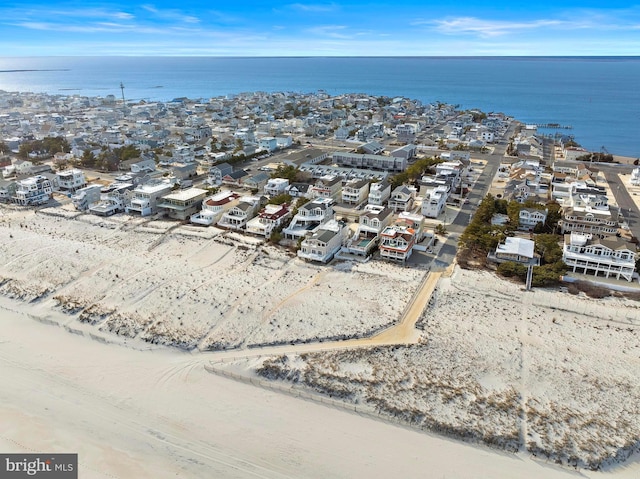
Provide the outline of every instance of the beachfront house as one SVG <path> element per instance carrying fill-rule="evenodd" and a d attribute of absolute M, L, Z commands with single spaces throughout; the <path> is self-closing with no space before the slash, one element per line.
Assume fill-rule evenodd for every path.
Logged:
<path fill-rule="evenodd" d="M 334 201 L 329 198 L 317 198 L 299 207 L 297 213 L 293 218 L 288 227 L 283 230 L 285 238 L 296 240 L 305 236 L 307 232 L 312 231 L 321 224 L 333 218 L 334 213 L 333 208 Z"/>
<path fill-rule="evenodd" d="M 622 239 L 615 236 L 610 236 L 600 239 L 590 234 L 571 233 L 564 235 L 563 256 L 563 262 L 570 268 L 572 272 L 599 277 L 622 279 L 629 281 L 633 280 L 637 255 L 635 245 L 628 243 Z"/>
<path fill-rule="evenodd" d="M 101 199 L 101 195 L 102 185 L 96 184 L 92 184 L 77 190 L 71 197 L 72 204 L 73 204 L 77 211 L 87 211 L 92 206 L 99 203 Z"/>
<path fill-rule="evenodd" d="M 156 181 L 139 185 L 133 190 L 133 194 L 131 198 L 130 203 L 125 206 L 125 212 L 128 214 L 138 214 L 141 216 L 147 216 L 156 213 L 158 200 L 163 196 L 169 193 L 172 189 L 172 183 L 164 181 Z"/>
<path fill-rule="evenodd" d="M 304 259 L 324 263 L 329 262 L 340 249 L 348 231 L 347 225 L 343 222 L 339 222 L 334 219 L 324 223 L 313 232 L 306 235 L 302 242 L 296 256 Z"/>
<path fill-rule="evenodd" d="M 558 223 L 562 233 L 564 234 L 573 232 L 601 236 L 607 236 L 614 235 L 618 232 L 619 214 L 619 207 L 609 207 L 607 196 L 601 190 L 594 188 L 584 188 L 574 187 L 570 195 L 564 202 L 561 210 L 562 218 Z"/>
<path fill-rule="evenodd" d="M 493 262 L 500 263 L 510 261 L 530 265 L 528 264 L 539 265 L 540 258 L 536 256 L 534 250 L 535 244 L 533 240 L 515 237 L 506 237 L 504 243 L 498 244 L 494 252 L 489 252 L 488 259 Z"/>
<path fill-rule="evenodd" d="M 366 205 L 364 212 L 360 217 L 358 226 L 355 233 L 340 250 L 345 253 L 368 257 L 373 251 L 379 242 L 382 231 L 389 225 L 392 218 L 392 210 L 383 206 L 373 205 Z"/>
<path fill-rule="evenodd" d="M 278 205 L 268 204 L 259 212 L 258 215 L 247 222 L 246 227 L 246 232 L 252 234 L 269 238 L 276 229 L 282 226 L 285 221 L 291 216 L 291 209 L 289 205 L 285 204 Z"/>
<path fill-rule="evenodd" d="M 217 224 L 221 228 L 233 230 L 244 230 L 249 220 L 256 216 L 261 203 L 261 197 L 249 196 L 245 196 L 240 198 L 238 203 L 223 214 Z"/>
<path fill-rule="evenodd" d="M 25 179 L 16 181 L 15 193 L 11 201 L 19 205 L 30 206 L 44 204 L 50 199 L 53 192 L 53 188 L 50 180 L 42 175 L 36 175 Z"/>
<path fill-rule="evenodd" d="M 221 191 L 207 198 L 203 201 L 201 210 L 190 217 L 191 223 L 207 226 L 213 225 L 219 221 L 224 213 L 239 203 L 240 194 L 232 191 Z"/>
<path fill-rule="evenodd" d="M 207 196 L 207 191 L 202 189 L 192 187 L 187 189 L 175 191 L 160 197 L 157 204 L 158 211 L 170 218 L 183 221 L 189 218 L 199 210 L 203 200 Z"/>

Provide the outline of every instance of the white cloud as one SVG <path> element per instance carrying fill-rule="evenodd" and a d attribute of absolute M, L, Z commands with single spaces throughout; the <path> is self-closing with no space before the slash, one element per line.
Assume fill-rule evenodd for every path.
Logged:
<path fill-rule="evenodd" d="M 496 20 L 485 20 L 473 17 L 460 17 L 448 19 L 436 20 L 426 22 L 415 22 L 418 23 L 435 25 L 435 28 L 438 32 L 446 34 L 475 34 L 484 37 L 493 37 L 525 30 L 529 30 L 563 25 L 565 22 L 558 20 L 543 19 L 531 21 L 520 22 Z"/>
<path fill-rule="evenodd" d="M 330 12 L 336 11 L 338 9 L 338 5 L 334 3 L 328 4 L 307 4 L 296 3 L 288 6 L 293 9 L 305 12 L 313 12 L 317 13 Z"/>

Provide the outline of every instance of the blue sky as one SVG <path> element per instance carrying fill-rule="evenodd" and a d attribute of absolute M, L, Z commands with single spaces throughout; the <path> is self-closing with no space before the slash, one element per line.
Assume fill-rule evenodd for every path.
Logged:
<path fill-rule="evenodd" d="M 30 2 L 12 3 L 5 0 L 0 7 L 0 56 L 109 55 L 280 56 L 392 56 L 435 55 L 640 55 L 640 6 L 614 0 L 607 2 L 580 1 L 484 2 L 476 0 L 460 0 L 455 4 L 427 0 L 383 2 L 356 1 L 271 3 L 246 1 L 210 2 L 186 0 L 178 2 L 158 1 L 145 3 L 113 2 Z"/>

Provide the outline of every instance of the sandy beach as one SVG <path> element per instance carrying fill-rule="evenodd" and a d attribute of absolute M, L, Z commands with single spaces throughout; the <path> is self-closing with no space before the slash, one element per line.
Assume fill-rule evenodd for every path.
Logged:
<path fill-rule="evenodd" d="M 606 464 L 604 473 L 559 466 L 524 449 L 512 453 L 398 425 L 211 374 L 204 367 L 219 363 L 249 377 L 281 348 L 296 359 L 292 368 L 312 367 L 321 381 L 333 366 L 332 380 L 354 385 L 378 384 L 386 399 L 381 412 L 410 403 L 455 426 L 456 421 L 478 428 L 499 427 L 540 447 L 570 440 L 579 452 L 593 442 L 595 452 L 610 451 L 640 437 L 640 427 L 634 408 L 640 398 L 640 345 L 637 336 L 640 303 L 616 298 L 597 301 L 549 289 L 524 294 L 519 287 L 489 274 L 459 270 L 441 279 L 419 323 L 413 344 L 362 349 L 304 353 L 336 339 L 370 337 L 396 321 L 426 272 L 375 261 L 362 264 L 339 263 L 321 267 L 299 261 L 286 252 L 212 229 L 171 228 L 172 224 L 114 217 L 108 221 L 58 208 L 36 213 L 4 207 L 0 216 L 0 375 L 8 386 L 0 389 L 0 450 L 78 452 L 83 477 L 311 477 L 433 477 L 464 478 L 558 477 L 637 477 L 640 471 L 637 452 L 622 464 Z M 518 392 L 513 411 L 527 412 L 526 422 L 506 414 L 500 422 L 487 413 L 480 422 L 470 417 L 477 397 L 500 399 L 511 390 Z M 461 400 L 443 401 L 440 387 L 429 390 L 432 400 L 421 403 L 413 388 L 431 378 L 462 390 Z M 366 406 L 364 391 L 354 389 L 355 396 Z M 536 420 L 545 414 L 555 419 L 542 424 Z"/>

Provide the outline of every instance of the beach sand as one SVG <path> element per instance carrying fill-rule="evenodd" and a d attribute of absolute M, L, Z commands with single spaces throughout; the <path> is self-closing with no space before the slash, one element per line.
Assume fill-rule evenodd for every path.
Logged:
<path fill-rule="evenodd" d="M 602 477 L 602 473 L 565 469 L 524 452 L 513 454 L 420 432 L 211 374 L 204 368 L 222 357 L 273 355 L 275 348 L 254 346 L 297 342 L 297 352 L 317 346 L 316 338 L 365 337 L 396 321 L 425 272 L 375 261 L 363 264 L 338 263 L 327 266 L 308 265 L 278 249 L 242 243 L 243 238 L 205 229 L 177 228 L 169 232 L 166 223 L 116 217 L 106 220 L 57 209 L 37 213 L 2 207 L 0 218 L 0 373 L 4 386 L 0 390 L 0 450 L 11 452 L 79 452 L 81 478 L 123 477 L 325 478 L 384 477 L 510 478 L 515 477 Z M 526 390 L 548 389 L 547 397 L 564 402 L 575 390 L 579 374 L 592 368 L 591 378 L 602 379 L 613 409 L 636 404 L 640 365 L 632 305 L 618 300 L 595 302 L 555 291 L 536 291 L 524 304 L 519 287 L 486 274 L 456 270 L 451 278 L 441 279 L 426 317 L 425 338 L 443 351 L 457 351 L 460 365 L 472 357 L 485 385 L 493 387 L 521 378 L 510 362 L 513 350 L 527 343 L 531 368 Z M 617 478 L 638 477 L 640 466 L 637 455 L 605 475 Z M 559 374 L 558 379 L 576 381 L 562 388 L 546 377 Z M 527 329 L 515 331 L 514 316 L 526 321 Z M 555 307 L 552 319 L 541 313 Z M 463 321 L 473 312 L 476 321 Z"/>

